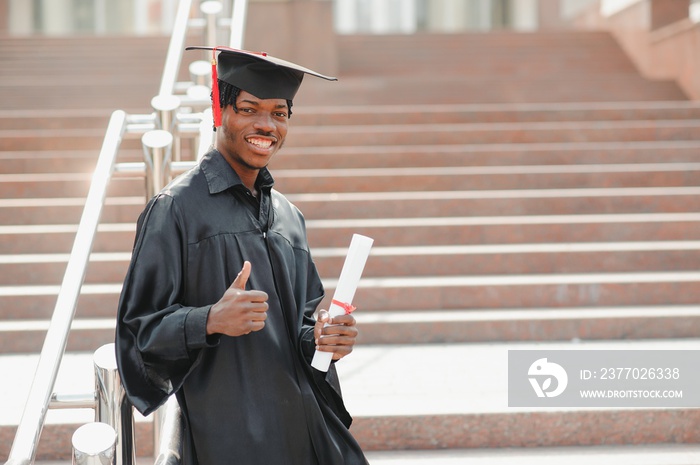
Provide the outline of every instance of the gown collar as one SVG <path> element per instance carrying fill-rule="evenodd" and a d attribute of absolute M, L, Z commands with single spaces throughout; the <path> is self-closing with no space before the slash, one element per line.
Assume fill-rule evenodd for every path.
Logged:
<path fill-rule="evenodd" d="M 216 194 L 238 185 L 243 186 L 241 179 L 235 171 L 229 164 L 220 152 L 214 149 L 202 157 L 200 166 L 206 178 L 210 194 Z M 267 167 L 260 169 L 256 183 L 256 187 L 261 190 L 269 190 L 274 184 L 274 180 Z"/>

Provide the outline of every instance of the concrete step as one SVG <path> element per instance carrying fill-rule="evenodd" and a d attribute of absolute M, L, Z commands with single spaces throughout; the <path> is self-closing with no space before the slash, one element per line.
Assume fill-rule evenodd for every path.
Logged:
<path fill-rule="evenodd" d="M 690 465 L 700 461 L 700 446 L 688 444 L 656 444 L 650 445 L 597 446 L 541 447 L 534 448 L 474 449 L 371 451 L 367 451 L 365 455 L 372 465 L 462 465 L 466 463 L 476 465 L 557 465 L 563 462 L 573 465 L 586 465 L 593 463 L 600 465 L 638 464 L 643 465 Z M 35 465 L 70 465 L 70 461 L 37 461 Z M 141 457 L 137 459 L 137 465 L 153 465 L 153 458 Z"/>
<path fill-rule="evenodd" d="M 442 310 L 402 310 L 374 312 L 360 308 L 355 314 L 360 332 L 358 344 L 420 344 L 516 342 L 617 340 L 642 339 L 671 339 L 696 337 L 700 328 L 700 309 L 695 305 L 672 305 L 640 306 L 618 307 L 585 307 L 563 308 Z M 104 344 L 113 342 L 116 322 L 116 308 L 94 308 L 89 315 L 81 308 L 76 316 L 68 340 L 68 351 L 89 351 Z M 39 353 L 50 324 L 48 316 L 42 319 L 19 318 L 0 322 L 0 354 Z"/>
<path fill-rule="evenodd" d="M 361 307 L 355 314 L 360 332 L 358 340 L 363 344 L 486 343 L 499 341 L 505 343 L 520 341 L 572 341 L 689 338 L 696 337 L 700 319 L 700 309 L 694 305 L 629 306 L 619 307 L 579 307 L 516 309 L 429 310 L 366 312 Z"/>
<path fill-rule="evenodd" d="M 700 187 L 670 187 L 648 188 L 550 189 L 439 191 L 380 192 L 291 194 L 287 197 L 301 209 L 307 219 L 421 217 L 511 215 L 542 215 L 614 213 L 690 212 L 698 210 L 700 206 L 697 196 L 700 192 Z"/>
<path fill-rule="evenodd" d="M 587 75 L 558 76 L 554 75 L 534 77 L 527 79 L 510 76 L 501 77 L 497 76 L 441 75 L 432 75 L 428 78 L 430 85 L 425 85 L 426 77 L 417 74 L 404 76 L 373 74 L 369 76 L 340 75 L 343 86 L 325 82 L 306 81 L 295 98 L 295 106 L 318 105 L 400 105 L 408 103 L 425 104 L 550 103 L 568 102 L 572 103 L 661 101 L 687 101 L 688 97 L 674 81 L 650 81 L 636 74 Z"/>
<path fill-rule="evenodd" d="M 275 174 L 278 170 L 305 169 L 418 167 L 483 166 L 531 165 L 655 163 L 661 160 L 668 162 L 700 162 L 700 141 L 647 141 L 643 142 L 595 142 L 520 144 L 469 144 L 426 146 L 413 146 L 401 145 L 378 148 L 371 146 L 323 147 L 286 147 L 272 159 L 270 167 Z M 91 173 L 94 169 L 98 154 L 98 150 L 50 150 L 30 152 L 20 150 L 0 152 L 0 173 Z M 120 150 L 118 162 L 143 161 L 143 150 L 139 148 Z"/>
<path fill-rule="evenodd" d="M 408 124 L 312 126 L 301 126 L 290 132 L 286 140 L 286 147 L 375 145 L 379 146 L 399 144 L 404 145 L 479 144 L 568 142 L 603 142 L 673 140 L 696 140 L 700 135 L 697 119 L 682 120 L 541 122 L 513 123 L 478 123 Z M 99 149 L 104 138 L 105 127 L 88 129 L 14 129 L 0 130 L 0 151 L 31 150 L 72 150 Z M 140 147 L 140 137 L 125 138 L 122 143 L 125 149 Z"/>
<path fill-rule="evenodd" d="M 570 142 L 605 142 L 669 140 L 696 140 L 700 135 L 698 120 L 662 120 L 658 121 L 599 121 L 508 123 L 475 123 L 356 125 L 312 127 L 299 127 L 289 133 L 286 142 L 289 146 L 339 146 L 368 145 L 381 146 L 398 144 L 405 145 L 476 144 Z"/>
<path fill-rule="evenodd" d="M 341 61 L 341 75 L 370 75 L 374 73 L 379 75 L 428 74 L 427 68 L 433 63 L 432 70 L 440 69 L 439 74 L 476 76 L 515 77 L 526 79 L 540 78 L 554 75 L 560 78 L 576 76 L 637 75 L 638 71 L 619 49 L 610 51 L 604 50 L 598 53 L 583 46 L 578 54 L 573 49 L 558 54 L 556 50 L 551 53 L 548 46 L 538 50 L 525 50 L 516 46 L 507 47 L 502 46 L 491 50 L 465 50 L 453 47 L 448 51 L 437 51 L 417 50 L 399 59 L 395 56 L 388 56 L 392 50 L 368 50 L 365 58 L 349 65 L 344 57 Z M 475 66 L 471 61 L 478 61 L 480 66 Z M 488 60 L 484 59 L 487 54 Z"/>
<path fill-rule="evenodd" d="M 699 141 L 667 140 L 665 141 L 611 142 L 570 142 L 487 144 L 448 144 L 432 146 L 400 145 L 381 147 L 356 145 L 341 147 L 285 147 L 271 162 L 271 169 L 344 168 L 378 167 L 531 165 L 566 164 L 643 163 L 663 161 L 670 162 L 698 161 Z M 31 152 L 21 150 L 0 152 L 3 173 L 38 172 L 84 172 L 93 171 L 99 150 L 51 150 Z M 120 150 L 118 161 L 143 161 L 143 149 L 140 147 Z"/>
<path fill-rule="evenodd" d="M 700 342 L 696 339 L 683 340 L 607 341 L 568 343 L 556 342 L 546 343 L 407 345 L 361 345 L 337 365 L 347 406 L 354 418 L 352 431 L 367 452 L 406 449 L 415 450 L 517 448 L 562 447 L 684 444 L 695 447 L 699 436 L 694 426 L 699 419 L 700 411 L 692 408 L 566 408 L 508 408 L 507 403 L 507 352 L 514 349 L 683 350 L 699 350 Z M 15 382 L 3 386 L 5 393 L 0 399 L 0 438 L 10 438 L 21 413 L 37 358 L 33 355 L 0 356 L 0 374 L 12 373 Z M 70 453 L 69 437 L 77 426 L 92 420 L 92 411 L 50 411 L 42 435 L 39 459 L 65 459 Z M 92 389 L 91 354 L 69 354 L 61 368 L 56 390 L 63 393 L 88 391 Z M 137 443 L 140 457 L 151 453 L 150 421 L 137 421 Z M 11 440 L 2 440 L 0 444 L 0 457 L 6 458 Z"/>
<path fill-rule="evenodd" d="M 409 246 L 548 243 L 565 242 L 610 242 L 700 240 L 700 213 L 650 213 L 643 214 L 550 215 L 412 218 L 310 220 L 306 223 L 311 248 L 334 247 L 347 247 L 352 234 L 356 233 L 374 237 L 376 246 Z M 0 225 L 0 254 L 43 253 L 66 253 L 70 251 L 77 228 L 76 224 L 57 224 L 53 225 Z M 109 223 L 99 225 L 93 252 L 122 252 L 132 250 L 136 224 L 131 223 Z"/>
<path fill-rule="evenodd" d="M 95 108 L 116 109 L 126 110 L 130 113 L 148 113 L 151 109 L 150 100 L 158 93 L 158 89 L 162 68 L 151 68 L 150 72 L 140 68 L 133 68 L 145 73 L 138 79 L 120 79 L 116 81 L 101 81 L 91 78 L 86 81 L 78 81 L 69 77 L 67 82 L 60 86 L 46 86 L 45 82 L 38 81 L 33 83 L 22 81 L 0 82 L 0 97 L 3 101 L 3 110 L 24 110 L 28 108 L 91 110 Z M 115 62 L 104 66 L 104 69 L 115 70 Z M 74 68 L 66 72 L 75 73 Z M 26 68 L 23 72 L 27 74 Z"/>
<path fill-rule="evenodd" d="M 81 128 L 84 129 L 106 129 L 112 111 L 105 109 L 77 110 L 64 109 L 42 110 L 27 109 L 21 110 L 0 110 L 0 129 L 4 130 L 73 129 Z"/>
<path fill-rule="evenodd" d="M 33 198 L 50 197 L 59 192 L 62 197 L 79 197 L 83 198 L 87 196 L 92 178 L 92 173 L 31 173 L 27 174 L 0 174 L 0 198 Z M 136 178 L 114 177 L 108 187 L 107 195 L 120 197 L 145 195 L 145 178 Z"/>
<path fill-rule="evenodd" d="M 0 255 L 0 284 L 5 285 L 22 285 L 28 283 L 46 285 L 61 284 L 70 254 L 65 254 L 34 254 Z M 96 253 L 92 254 L 87 270 L 85 281 L 87 283 L 122 282 L 126 274 L 131 254 L 127 252 L 119 253 L 104 254 Z"/>
<path fill-rule="evenodd" d="M 351 193 L 291 194 L 287 198 L 302 210 L 306 219 L 393 218 L 508 215 L 538 215 L 696 212 L 700 210 L 700 187 L 643 187 L 639 188 L 489 190 L 468 191 L 379 192 Z M 65 197 L 61 198 L 24 198 L 0 199 L 0 224 L 9 225 L 52 224 L 79 223 L 85 201 L 84 197 Z M 145 195 L 132 197 L 108 197 L 101 219 L 102 223 L 113 223 L 135 221 L 143 209 L 146 201 Z"/>
<path fill-rule="evenodd" d="M 497 189 L 538 189 L 687 186 L 696 186 L 700 163 L 651 163 L 647 164 L 631 164 L 516 166 L 467 167 L 462 166 L 431 168 L 377 168 L 336 170 L 332 169 L 276 170 L 274 174 L 277 188 L 284 193 L 303 193 L 311 191 L 319 193 L 415 191 L 439 191 Z"/>
<path fill-rule="evenodd" d="M 19 151 L 74 150 L 95 150 L 95 157 L 97 157 L 105 136 L 106 126 L 83 129 L 16 129 L 0 130 L 0 151 Z M 141 149 L 140 135 L 132 134 L 126 134 L 120 146 L 126 149 Z"/>
<path fill-rule="evenodd" d="M 658 443 L 693 443 L 694 429 L 691 425 L 697 420 L 698 409 L 562 409 L 508 408 L 507 403 L 507 351 L 515 349 L 595 349 L 604 350 L 635 349 L 658 350 L 699 348 L 697 339 L 686 340 L 513 344 L 476 344 L 397 346 L 363 346 L 338 366 L 348 408 L 356 416 L 355 435 L 368 448 L 396 448 L 399 444 L 411 448 L 508 447 Z M 403 370 L 394 378 L 395 370 Z"/>
<path fill-rule="evenodd" d="M 99 154 L 99 149 L 96 150 L 71 150 L 67 151 L 51 150 L 33 152 L 21 151 L 6 151 L 0 152 L 0 173 L 4 174 L 37 173 L 93 173 Z M 124 148 L 118 153 L 117 163 L 126 162 L 144 161 L 143 148 L 133 149 Z"/>
<path fill-rule="evenodd" d="M 0 39 L 0 67 L 3 71 L 0 77 L 0 95 L 4 110 L 40 108 L 44 110 L 51 109 L 89 109 L 102 108 L 109 109 L 150 110 L 150 98 L 156 94 L 165 59 L 168 43 L 168 37 L 111 37 L 93 37 L 88 41 L 80 37 L 23 38 L 7 37 Z M 47 86 L 43 77 L 50 71 L 52 78 L 52 86 Z M 33 60 L 26 60 L 26 56 L 32 56 Z"/>
<path fill-rule="evenodd" d="M 22 198 L 0 199 L 0 224 L 6 225 L 15 224 L 52 224 L 79 223 L 84 207 L 85 197 L 64 197 L 62 198 Z M 100 220 L 105 223 L 118 223 L 135 222 L 147 202 L 146 201 L 145 188 L 143 196 L 129 197 L 107 197 Z"/>
<path fill-rule="evenodd" d="M 557 465 L 565 462 L 570 465 L 587 465 L 593 463 L 604 465 L 634 464 L 643 465 L 689 465 L 700 461 L 700 447 L 690 444 L 657 444 L 651 445 L 544 447 L 528 448 L 476 449 L 385 451 L 370 451 L 366 455 L 372 465 L 460 465 L 464 464 L 479 465 Z"/>
<path fill-rule="evenodd" d="M 646 305 L 688 305 L 696 303 L 700 297 L 700 273 L 693 271 L 669 271 L 665 272 L 619 272 L 537 274 L 424 276 L 367 278 L 362 281 L 355 297 L 355 305 L 372 312 L 404 310 L 496 309 L 511 308 L 635 306 Z M 23 309 L 24 318 L 45 317 L 47 310 L 53 308 L 60 285 L 24 285 L 20 286 L 0 286 L 0 309 Z M 121 283 L 84 284 L 77 309 L 81 315 L 90 315 L 111 309 L 116 309 L 121 288 Z M 321 304 L 327 309 L 335 286 L 335 279 L 324 279 L 327 296 Z M 101 309 L 93 313 L 94 308 Z"/>
<path fill-rule="evenodd" d="M 700 141 L 665 141 L 619 142 L 606 142 L 538 143 L 430 145 L 421 146 L 407 145 L 381 146 L 311 147 L 286 147 L 275 156 L 270 165 L 274 172 L 278 169 L 327 169 L 341 167 L 349 168 L 400 167 L 476 166 L 590 164 L 621 163 L 678 162 L 700 161 Z"/>
<path fill-rule="evenodd" d="M 491 30 L 489 34 L 471 33 L 449 34 L 422 34 L 403 36 L 393 35 L 374 37 L 370 35 L 348 35 L 339 37 L 338 46 L 341 51 L 340 69 L 347 73 L 374 73 L 392 74 L 428 72 L 429 69 L 439 69 L 446 74 L 460 73 L 464 74 L 505 75 L 521 76 L 529 73 L 562 75 L 573 69 L 583 73 L 602 73 L 608 69 L 631 72 L 635 71 L 632 63 L 608 32 L 577 31 L 525 33 L 509 31 L 495 32 Z"/>
<path fill-rule="evenodd" d="M 611 102 L 524 104 L 510 104 L 378 105 L 310 106 L 295 107 L 291 123 L 294 129 L 304 126 L 419 124 L 512 123 L 582 121 L 674 120 L 691 119 L 700 119 L 700 104 L 692 101 L 682 101 L 652 102 Z M 105 109 L 0 110 L 0 130 L 71 129 L 105 129 L 112 110 Z"/>
<path fill-rule="evenodd" d="M 433 167 L 472 166 L 476 167 L 532 165 L 641 164 L 657 162 L 697 162 L 700 158 L 696 153 L 700 143 L 692 141 L 648 141 L 644 142 L 613 143 L 475 144 L 455 144 L 431 147 L 420 145 L 399 145 L 380 149 L 372 146 L 318 147 L 286 147 L 272 159 L 270 166 L 274 172 L 303 169 L 336 169 Z M 0 152 L 0 160 L 3 166 L 0 174 L 59 173 L 92 173 L 100 151 L 99 147 L 68 150 L 39 149 L 35 152 L 16 150 Z M 144 158 L 140 141 L 129 139 L 118 155 L 117 163 L 130 162 L 142 162 Z M 189 141 L 184 141 L 182 161 L 190 161 Z"/>
<path fill-rule="evenodd" d="M 578 188 L 645 187 L 671 187 L 696 186 L 700 163 L 672 163 L 577 165 L 556 165 L 536 166 L 532 165 L 476 167 L 466 166 L 422 168 L 379 168 L 276 170 L 274 174 L 277 189 L 288 194 L 314 192 L 319 193 L 417 191 L 440 191 L 498 189 L 555 189 Z M 49 197 L 59 192 L 66 197 L 86 196 L 91 177 L 90 173 L 31 173 L 27 174 L 0 174 L 0 198 L 33 197 Z M 108 195 L 115 196 L 143 195 L 145 184 L 143 178 L 118 178 L 110 183 Z"/>
<path fill-rule="evenodd" d="M 642 271 L 694 271 L 700 259 L 700 241 L 666 241 L 661 242 L 537 244 L 428 246 L 394 247 L 380 246 L 373 248 L 371 257 L 364 269 L 363 276 L 368 278 L 394 276 L 504 275 L 509 274 L 595 273 L 602 269 L 612 273 Z M 61 284 L 69 254 L 15 254 L 0 256 L 0 286 L 31 284 L 40 285 Z M 131 256 L 129 252 L 108 254 L 93 253 L 87 270 L 86 283 L 122 282 Z M 330 278 L 339 276 L 347 252 L 346 248 L 312 250 L 315 264 L 322 278 Z"/>
<path fill-rule="evenodd" d="M 295 129 L 300 126 L 420 124 L 511 123 L 594 121 L 663 120 L 700 119 L 700 103 L 688 101 L 651 102 L 612 102 L 521 104 L 499 104 L 385 105 L 310 106 L 295 108 L 291 123 Z M 8 120 L 7 124 L 22 124 L 19 118 L 13 123 Z M 48 120 L 43 127 L 52 123 Z M 0 122 L 3 115 L 0 111 Z"/>

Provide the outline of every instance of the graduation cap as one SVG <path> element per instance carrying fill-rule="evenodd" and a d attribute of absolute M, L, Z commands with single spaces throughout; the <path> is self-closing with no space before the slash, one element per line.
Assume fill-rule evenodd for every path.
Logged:
<path fill-rule="evenodd" d="M 192 46 L 185 50 L 212 50 L 212 88 L 214 124 L 218 128 L 221 124 L 221 110 L 219 102 L 218 79 L 246 91 L 260 99 L 278 99 L 293 100 L 306 73 L 326 80 L 337 81 L 336 77 L 327 76 L 288 61 L 271 56 L 264 52 L 253 52 L 221 46 L 216 47 Z M 217 67 L 217 51 L 219 54 Z"/>

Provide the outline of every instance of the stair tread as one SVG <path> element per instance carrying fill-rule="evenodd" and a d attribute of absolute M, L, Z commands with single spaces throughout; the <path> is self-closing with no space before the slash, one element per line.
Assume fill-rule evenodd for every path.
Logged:
<path fill-rule="evenodd" d="M 423 450 L 405 451 L 370 451 L 365 454 L 373 465 L 462 465 L 466 464 L 473 465 L 560 465 L 564 461 L 569 465 L 589 465 L 593 463 L 600 465 L 634 464 L 639 465 L 690 465 L 700 462 L 700 446 L 687 444 L 650 445 L 565 447 L 517 448 L 495 449 L 459 449 L 427 451 Z"/>
<path fill-rule="evenodd" d="M 365 455 L 372 465 L 463 465 L 467 463 L 471 465 L 560 465 L 564 459 L 568 465 L 588 465 L 592 463 L 603 465 L 633 464 L 638 465 L 693 465 L 700 462 L 700 446 L 689 444 L 653 444 L 647 445 L 587 446 L 491 449 L 411 450 L 381 451 L 367 451 Z M 70 461 L 40 461 L 35 461 L 35 465 L 70 465 Z M 137 465 L 153 465 L 153 458 L 140 457 L 136 460 Z"/>
<path fill-rule="evenodd" d="M 356 417 L 494 414 L 525 411 L 558 412 L 592 410 L 585 408 L 563 408 L 507 407 L 507 350 L 586 350 L 700 350 L 700 339 L 675 339 L 671 340 L 508 343 L 395 345 L 365 345 L 356 347 L 351 355 L 336 365 L 339 373 L 348 410 Z M 14 383 L 4 383 L 0 390 L 0 425 L 18 425 L 38 358 L 35 354 L 0 355 L 0 379 L 14 379 Z M 92 353 L 67 353 L 59 373 L 56 392 L 67 393 L 89 392 L 93 387 Z M 85 420 L 85 411 L 51 410 L 50 424 Z M 479 382 L 474 382 L 474 373 L 480 373 Z M 609 410 L 628 410 L 620 407 Z"/>

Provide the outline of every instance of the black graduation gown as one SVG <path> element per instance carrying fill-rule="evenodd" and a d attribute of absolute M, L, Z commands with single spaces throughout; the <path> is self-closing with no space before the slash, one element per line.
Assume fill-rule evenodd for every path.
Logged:
<path fill-rule="evenodd" d="M 313 313 L 325 293 L 309 252 L 303 215 L 282 195 L 272 188 L 273 181 L 267 169 L 261 170 L 257 183 L 261 194 L 259 217 L 244 203 L 247 190 L 220 153 L 214 150 L 205 156 L 197 167 L 179 177 L 149 202 L 139 219 L 133 254 L 120 299 L 116 341 L 118 367 L 129 399 L 144 416 L 153 411 L 175 392 L 185 417 L 183 464 L 258 464 L 262 465 L 303 464 L 367 464 L 366 459 L 348 429 L 352 420 L 344 407 L 334 365 L 326 375 L 309 366 L 313 350 Z M 247 260 L 253 267 L 247 288 L 265 291 L 270 299 L 265 329 L 241 337 L 206 336 L 206 318 L 211 305 L 218 301 Z"/>

